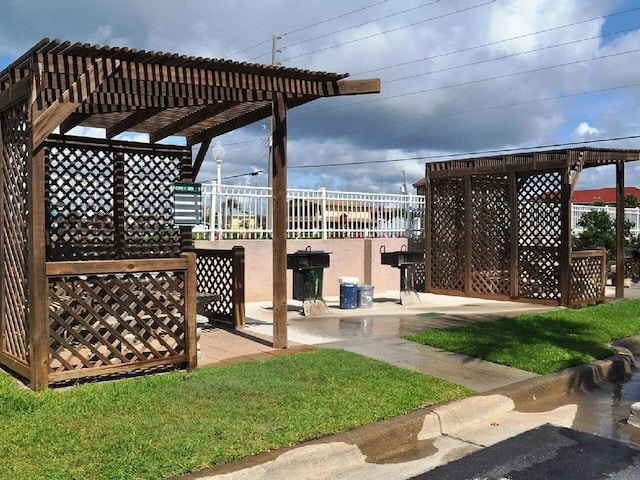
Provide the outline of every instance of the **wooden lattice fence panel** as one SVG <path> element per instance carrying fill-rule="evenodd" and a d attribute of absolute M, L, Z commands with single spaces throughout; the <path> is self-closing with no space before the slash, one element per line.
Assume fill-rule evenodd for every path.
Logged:
<path fill-rule="evenodd" d="M 165 147 L 148 150 L 130 147 L 126 144 L 109 144 L 50 136 L 46 143 L 45 156 L 45 206 L 48 237 L 47 261 L 141 258 L 177 258 L 182 250 L 182 238 L 180 228 L 173 225 L 173 184 L 188 177 L 186 154 L 183 149 Z"/>
<path fill-rule="evenodd" d="M 416 291 L 421 292 L 426 292 L 426 267 L 424 262 L 420 263 L 416 263 L 414 266 L 414 287 Z"/>
<path fill-rule="evenodd" d="M 482 176 L 473 178 L 471 205 L 472 210 L 471 253 L 471 291 L 476 293 L 505 296 L 510 294 L 509 270 L 510 264 L 510 210 L 508 177 L 501 175 L 495 176 Z"/>
<path fill-rule="evenodd" d="M 114 153 L 94 148 L 70 145 L 53 145 L 45 150 L 46 160 L 46 194 L 47 228 L 49 233 L 48 260 L 116 259 L 116 251 L 114 197 L 115 193 L 114 162 Z"/>
<path fill-rule="evenodd" d="M 518 297 L 547 300 L 560 300 L 560 256 L 562 219 L 561 214 L 561 196 L 562 178 L 560 172 L 548 172 L 531 175 L 523 175 L 518 178 Z"/>
<path fill-rule="evenodd" d="M 0 337 L 2 352 L 26 366 L 29 361 L 28 309 L 28 268 L 27 264 L 28 254 L 27 229 L 29 220 L 27 208 L 28 191 L 27 184 L 27 164 L 29 156 L 27 149 L 29 133 L 28 126 L 28 108 L 26 103 L 20 103 L 0 113 L 1 136 L 3 152 L 1 188 L 2 200 L 1 238 L 2 260 L 0 301 L 2 302 L 2 316 Z"/>
<path fill-rule="evenodd" d="M 49 309 L 49 368 L 51 380 L 68 378 L 68 373 L 92 369 L 109 366 L 151 365 L 186 361 L 185 292 L 185 273 L 181 271 L 163 271 L 121 274 L 49 277 L 48 289 Z"/>
<path fill-rule="evenodd" d="M 606 254 L 604 250 L 599 250 L 595 251 L 578 251 L 572 253 L 570 287 L 570 305 L 575 306 L 604 301 L 606 262 Z"/>
<path fill-rule="evenodd" d="M 464 252 L 465 222 L 465 207 L 463 182 L 461 178 L 431 179 L 431 209 L 432 213 L 431 230 L 431 288 L 445 290 L 464 290 L 464 271 L 466 258 Z"/>
<path fill-rule="evenodd" d="M 199 306 L 199 311 L 206 315 L 210 315 L 214 318 L 221 320 L 232 321 L 234 312 L 234 297 L 233 280 L 234 272 L 233 251 L 229 250 L 196 250 L 197 257 L 196 264 L 196 282 L 198 292 L 214 294 L 219 296 L 219 300 Z"/>
<path fill-rule="evenodd" d="M 124 257 L 131 258 L 176 257 L 181 254 L 181 230 L 173 225 L 173 184 L 181 180 L 181 166 L 182 156 L 177 154 L 173 155 L 131 151 L 124 151 L 125 168 L 124 195 L 124 214 L 125 218 L 124 237 Z"/>

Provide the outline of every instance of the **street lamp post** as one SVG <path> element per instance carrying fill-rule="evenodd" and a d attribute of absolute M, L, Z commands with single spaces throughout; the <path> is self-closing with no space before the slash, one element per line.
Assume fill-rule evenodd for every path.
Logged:
<path fill-rule="evenodd" d="M 214 199 L 218 230 L 218 239 L 222 239 L 222 225 L 223 225 L 221 213 L 221 181 L 222 181 L 221 172 L 222 162 L 225 154 L 225 150 L 222 146 L 220 141 L 217 141 L 213 151 L 213 155 L 217 165 L 217 178 Z"/>

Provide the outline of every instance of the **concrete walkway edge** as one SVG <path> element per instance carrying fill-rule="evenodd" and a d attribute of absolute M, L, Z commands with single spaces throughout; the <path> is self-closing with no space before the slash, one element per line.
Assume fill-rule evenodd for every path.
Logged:
<path fill-rule="evenodd" d="M 635 364 L 633 355 L 640 354 L 640 336 L 611 343 L 618 349 L 619 353 L 607 359 L 566 369 L 556 373 L 525 380 L 475 396 L 452 402 L 424 408 L 390 419 L 359 427 L 347 432 L 329 436 L 247 458 L 230 464 L 220 465 L 179 478 L 183 480 L 213 478 L 219 475 L 239 471 L 274 461 L 284 454 L 305 446 L 326 444 L 355 445 L 367 457 L 392 457 L 415 445 L 416 441 L 432 439 L 445 435 L 453 435 L 479 422 L 515 409 L 527 408 L 537 401 L 572 392 L 587 391 L 607 382 L 616 382 L 631 372 Z M 340 460 L 333 457 L 332 462 L 339 464 Z M 286 469 L 286 465 L 279 464 L 279 469 Z M 332 455 L 340 455 L 339 451 L 333 451 Z"/>

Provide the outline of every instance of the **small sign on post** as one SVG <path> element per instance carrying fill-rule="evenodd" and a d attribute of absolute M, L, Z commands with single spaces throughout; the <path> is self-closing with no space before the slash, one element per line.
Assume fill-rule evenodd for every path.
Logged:
<path fill-rule="evenodd" d="M 201 224 L 202 220 L 202 185 L 199 183 L 175 182 L 173 191 L 174 193 L 174 225 L 179 226 L 195 226 Z"/>

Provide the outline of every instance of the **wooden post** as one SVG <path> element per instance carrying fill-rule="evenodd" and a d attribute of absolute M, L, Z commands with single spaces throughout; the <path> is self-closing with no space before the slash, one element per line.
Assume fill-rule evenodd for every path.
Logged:
<path fill-rule="evenodd" d="M 428 165 L 425 168 L 425 184 L 424 188 L 425 202 L 424 228 L 425 242 L 425 294 L 431 291 L 431 263 L 432 259 L 431 250 L 431 245 L 432 241 L 431 234 L 432 208 L 432 191 Z"/>
<path fill-rule="evenodd" d="M 286 156 L 287 128 L 287 106 L 283 93 L 274 93 L 272 128 L 273 149 L 272 164 L 273 233 L 272 242 L 273 268 L 273 348 L 287 348 L 288 344 L 287 333 L 287 271 L 286 266 L 287 244 L 287 205 L 286 201 L 287 179 L 287 160 Z"/>
<path fill-rule="evenodd" d="M 472 223 L 473 219 L 472 204 L 472 179 L 471 175 L 466 175 L 463 177 L 464 185 L 464 193 L 463 197 L 464 207 L 464 240 L 463 244 L 465 261 L 464 268 L 464 291 L 467 296 L 471 294 L 472 290 Z"/>
<path fill-rule="evenodd" d="M 625 257 L 625 244 L 624 227 L 625 223 L 624 208 L 624 186 L 625 182 L 624 175 L 624 160 L 618 160 L 616 163 L 616 241 L 617 248 L 616 263 L 616 280 L 615 299 L 624 299 Z"/>
<path fill-rule="evenodd" d="M 245 327 L 245 251 L 243 246 L 234 246 L 232 249 L 233 254 L 232 261 L 232 266 L 233 276 L 232 280 L 233 314 L 233 321 L 235 329 L 241 329 Z"/>
<path fill-rule="evenodd" d="M 571 244 L 572 240 L 571 233 L 571 185 L 570 170 L 567 166 L 562 172 L 561 201 L 561 233 L 559 258 L 560 268 L 559 286 L 561 299 L 560 300 L 561 305 L 568 306 L 571 304 L 570 294 L 571 268 L 571 252 L 572 248 Z"/>
<path fill-rule="evenodd" d="M 194 370 L 197 366 L 197 344 L 196 321 L 196 255 L 192 252 L 181 253 L 182 258 L 185 258 L 187 262 L 187 269 L 185 272 L 185 293 L 184 297 L 185 313 L 185 340 L 186 353 L 188 357 L 187 370 Z"/>
<path fill-rule="evenodd" d="M 5 273 L 5 252 L 4 235 L 0 233 L 0 353 L 6 351 L 6 335 L 5 304 L 6 292 L 4 291 Z M 2 126 L 2 111 L 0 108 L 0 228 L 4 228 L 5 207 L 4 206 L 4 185 L 7 180 L 2 172 L 4 172 L 4 144 Z"/>
<path fill-rule="evenodd" d="M 35 390 L 43 389 L 48 386 L 49 355 L 48 351 L 49 339 L 46 263 L 45 202 L 45 167 L 44 150 L 40 148 L 34 152 L 34 119 L 40 85 L 40 66 L 33 57 L 31 64 L 31 91 L 29 99 L 28 112 L 30 129 L 27 150 L 27 188 L 28 192 L 27 207 L 29 214 L 29 220 L 27 230 L 27 244 L 28 292 L 29 312 L 28 316 L 29 334 L 29 350 L 30 354 L 29 363 L 31 388 Z"/>
<path fill-rule="evenodd" d="M 372 264 L 374 260 L 373 258 L 372 243 L 372 239 L 364 239 L 364 283 L 370 285 L 372 284 Z"/>
<path fill-rule="evenodd" d="M 509 172 L 510 217 L 510 251 L 509 276 L 510 296 L 514 299 L 518 297 L 519 287 L 518 283 L 519 279 L 518 273 L 519 265 L 518 236 L 519 229 L 518 226 L 518 202 L 517 177 L 515 172 Z"/>

